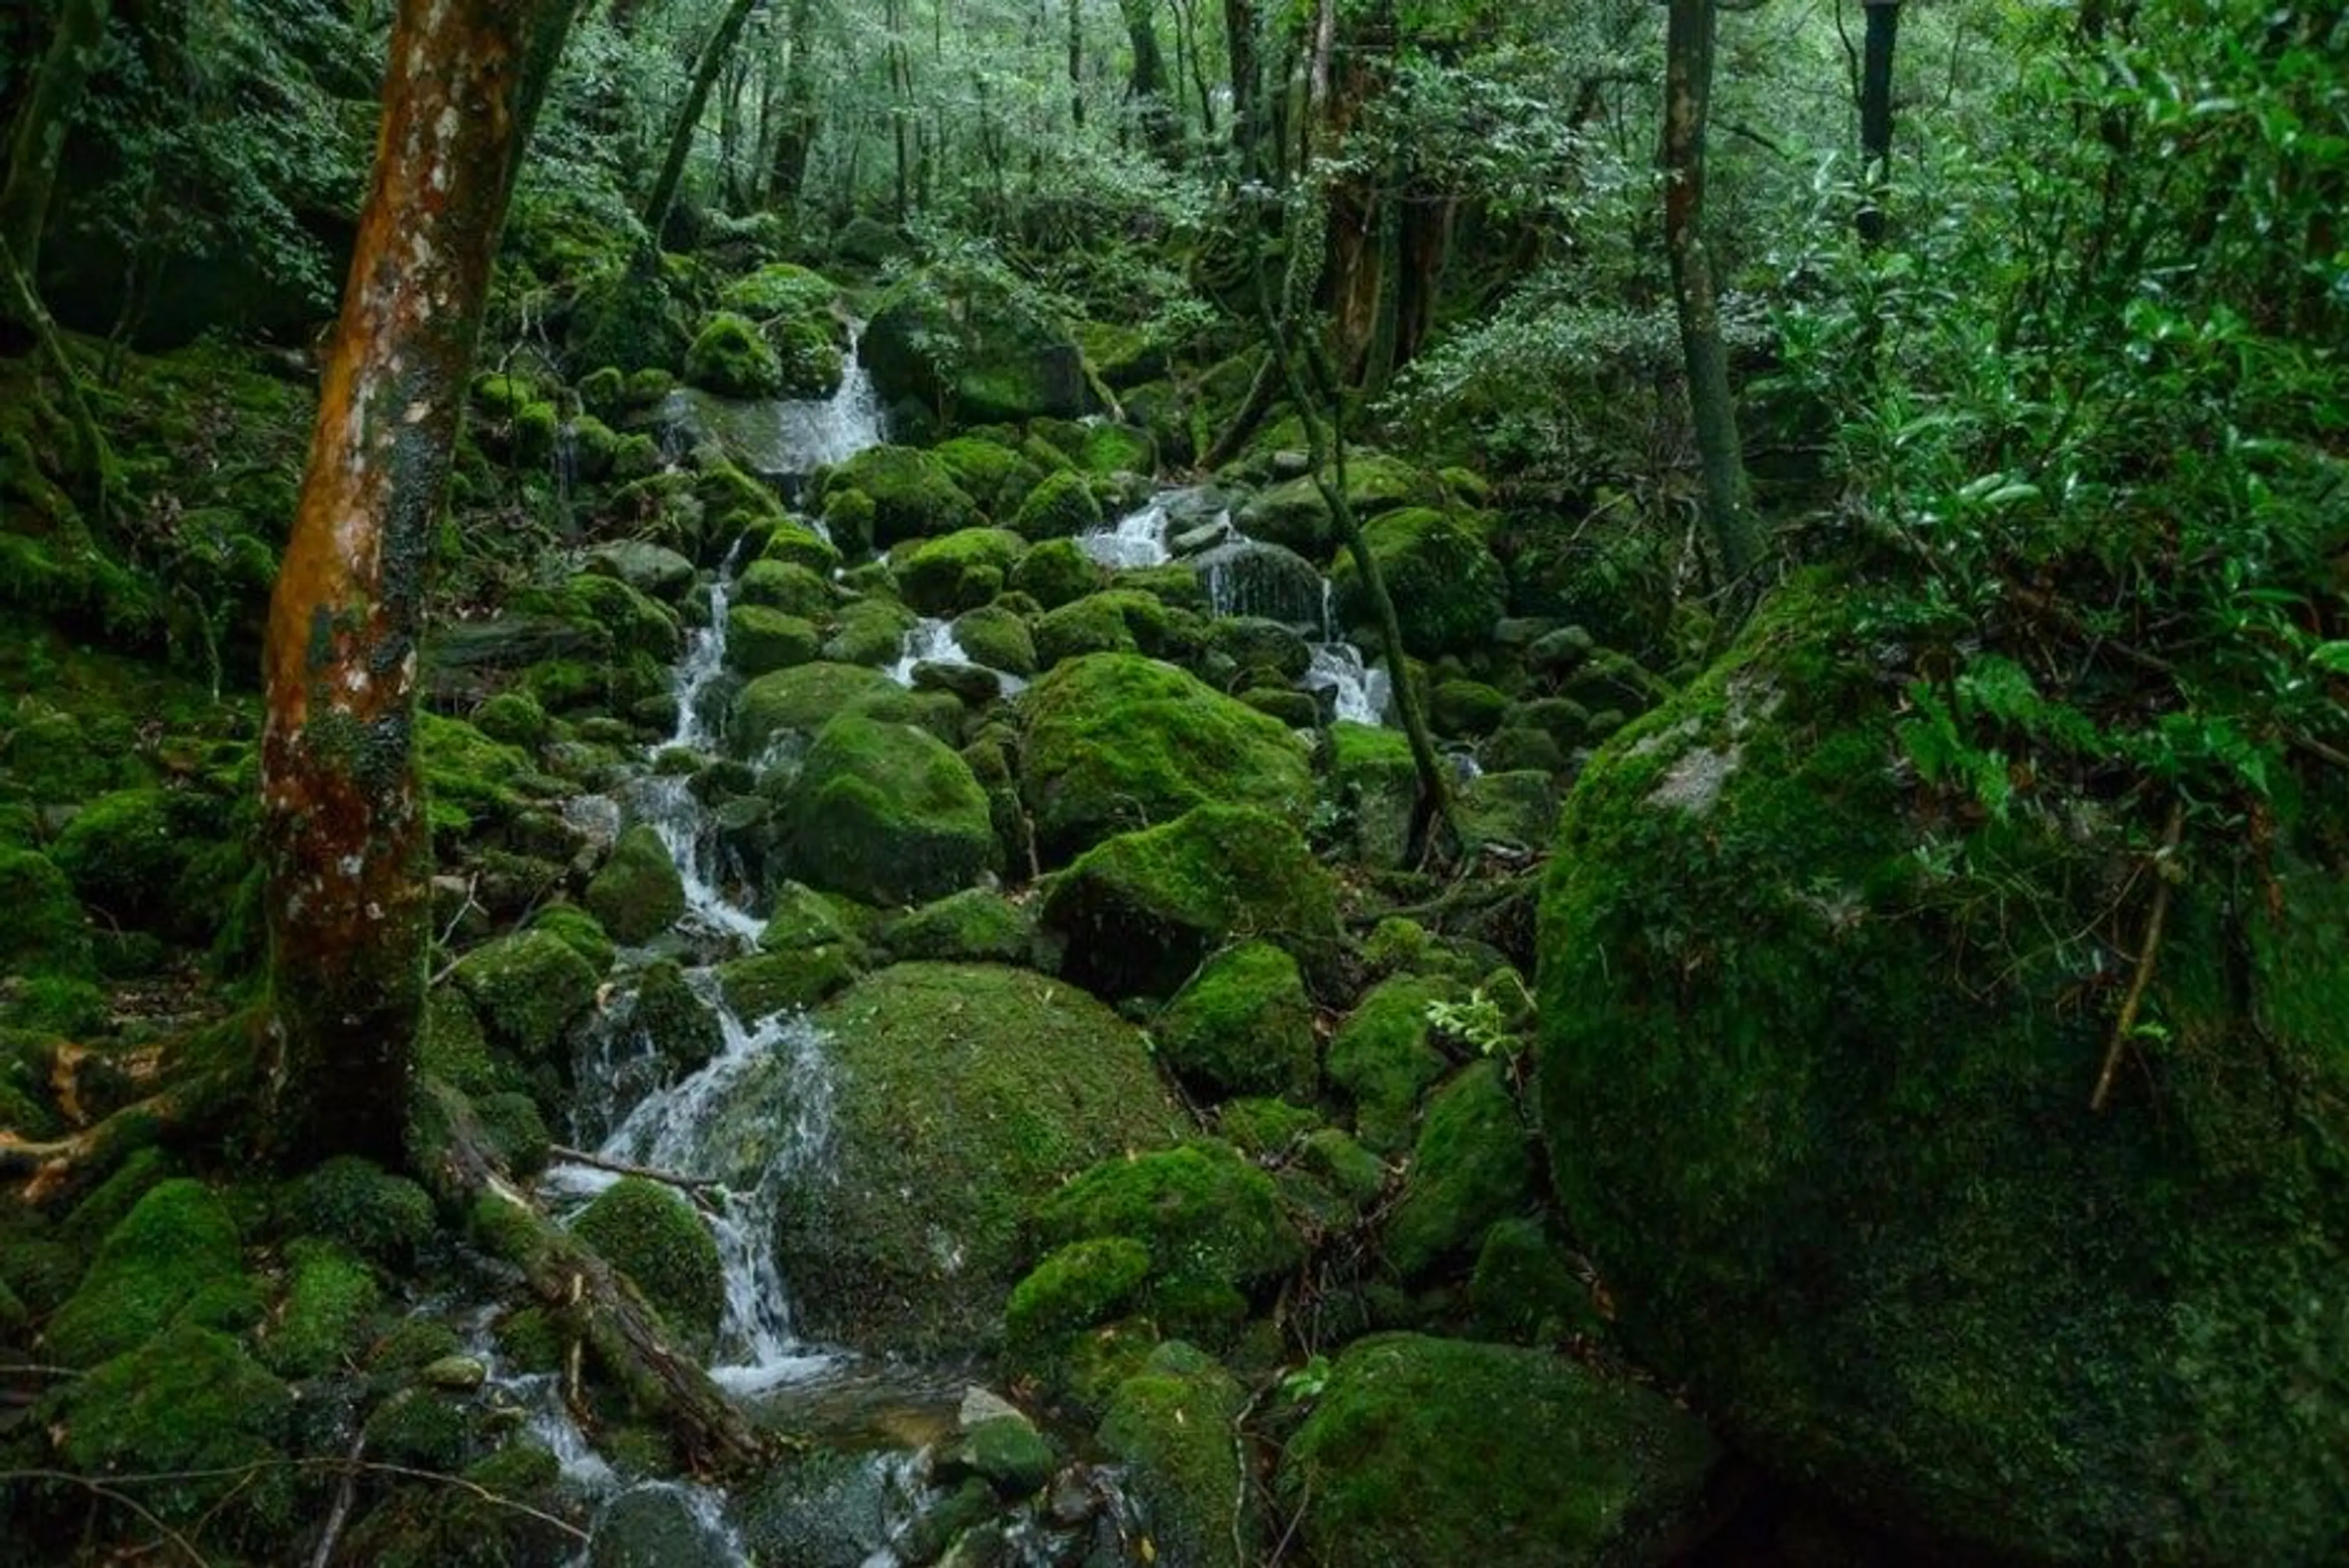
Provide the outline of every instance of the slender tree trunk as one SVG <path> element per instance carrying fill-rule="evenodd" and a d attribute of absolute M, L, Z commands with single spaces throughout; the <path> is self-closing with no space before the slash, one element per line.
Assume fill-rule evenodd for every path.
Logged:
<path fill-rule="evenodd" d="M 1882 242 L 1886 229 L 1882 203 L 1889 176 L 1889 157 L 1894 127 L 1892 81 L 1900 0 L 1867 0 L 1860 107 L 1863 194 L 1855 224 L 1863 244 L 1872 249 Z"/>
<path fill-rule="evenodd" d="M 1154 0 L 1120 0 L 1120 7 L 1128 33 L 1133 60 L 1127 92 L 1135 107 L 1144 141 L 1163 160 L 1172 163 L 1180 159 L 1180 121 L 1169 107 L 1167 73 L 1154 27 Z"/>
<path fill-rule="evenodd" d="M 14 256 L 28 279 L 37 279 L 39 254 L 47 213 L 68 130 L 104 40 L 109 0 L 65 0 L 48 50 L 14 126 L 4 184 L 0 182 L 0 241 Z"/>
<path fill-rule="evenodd" d="M 1257 177 L 1263 129 L 1260 108 L 1261 88 L 1257 16 L 1254 0 L 1223 0 L 1232 99 L 1231 140 L 1238 180 L 1244 184 Z"/>
<path fill-rule="evenodd" d="M 1758 536 L 1747 508 L 1740 441 L 1718 315 L 1716 285 L 1702 228 L 1705 140 L 1716 16 L 1715 0 L 1671 0 L 1668 15 L 1666 95 L 1663 143 L 1666 245 L 1676 300 L 1692 419 L 1700 459 L 1704 519 L 1730 580 L 1742 583 L 1759 558 Z"/>
<path fill-rule="evenodd" d="M 1066 0 L 1066 50 L 1072 129 L 1081 132 L 1085 122 L 1082 75 L 1083 46 L 1081 0 Z"/>
<path fill-rule="evenodd" d="M 265 1133 L 279 1161 L 295 1165 L 344 1151 L 398 1163 L 425 991 L 429 846 L 413 728 L 419 642 L 439 514 L 499 235 L 531 121 L 579 0 L 403 0 L 391 37 L 375 174 L 326 364 L 304 486 L 273 599 L 265 651 L 262 793 L 272 985 Z"/>
<path fill-rule="evenodd" d="M 729 0 L 729 5 L 698 61 L 688 93 L 673 128 L 664 162 L 645 210 L 644 223 L 656 246 L 673 208 L 709 97 L 757 0 Z"/>
<path fill-rule="evenodd" d="M 817 127 L 813 76 L 813 0 L 792 0 L 787 20 L 789 57 L 784 79 L 780 127 L 775 137 L 768 194 L 769 203 L 779 208 L 796 208 L 803 188 L 807 163 Z"/>

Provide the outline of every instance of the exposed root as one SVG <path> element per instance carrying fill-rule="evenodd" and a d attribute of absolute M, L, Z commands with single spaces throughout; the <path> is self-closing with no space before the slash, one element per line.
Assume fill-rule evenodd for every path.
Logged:
<path fill-rule="evenodd" d="M 2125 1048 L 2133 1037 L 2137 1016 L 2157 964 L 2175 882 L 2170 868 L 2182 837 L 2184 815 L 2183 800 L 2173 800 L 2165 825 L 2162 842 L 2156 852 L 2157 887 L 2132 982 L 2116 1017 L 2090 1101 L 2090 1110 L 2101 1113 L 2109 1098 Z"/>

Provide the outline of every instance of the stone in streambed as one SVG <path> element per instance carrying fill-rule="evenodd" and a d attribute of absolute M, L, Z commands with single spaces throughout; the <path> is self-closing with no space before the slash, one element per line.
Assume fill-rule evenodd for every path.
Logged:
<path fill-rule="evenodd" d="M 781 855 L 795 875 L 811 883 L 878 906 L 920 903 L 957 890 L 1000 868 L 1000 854 L 986 795 L 961 756 L 925 731 L 849 714 L 832 720 L 819 735 L 781 809 Z"/>
<path fill-rule="evenodd" d="M 615 942 L 639 946 L 673 925 L 685 913 L 686 901 L 682 877 L 660 835 L 648 824 L 637 824 L 621 834 L 611 855 L 590 883 L 585 897 L 587 910 Z"/>

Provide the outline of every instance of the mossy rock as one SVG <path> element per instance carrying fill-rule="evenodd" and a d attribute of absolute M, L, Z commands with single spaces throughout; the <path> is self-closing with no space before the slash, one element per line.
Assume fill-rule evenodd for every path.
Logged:
<path fill-rule="evenodd" d="M 2137 932 L 2112 903 L 2153 833 L 2125 839 L 2113 806 L 2070 801 L 2044 780 L 2027 807 L 1960 829 L 1919 810 L 1914 779 L 1895 769 L 1903 706 L 1857 593 L 1811 578 L 1782 589 L 1727 660 L 1604 748 L 1571 796 L 1542 907 L 1540 1108 L 1567 1219 L 1609 1283 L 1625 1337 L 1657 1370 L 1735 1418 L 1742 1445 L 1889 1529 L 2023 1562 L 2317 1563 L 2349 1532 L 2349 1385 L 2308 1377 L 2349 1341 L 2349 1201 L 2334 1176 L 2349 1149 L 2349 882 L 2340 867 L 2341 798 L 2281 789 L 2258 900 L 2239 898 L 2231 841 L 2189 845 L 2144 1006 L 2162 1033 L 2138 1039 L 2110 1104 L 2089 1109 L 2113 1026 L 2106 1009 L 2080 1006 L 2081 948 L 2025 934 Z"/>
<path fill-rule="evenodd" d="M 716 1336 L 726 1305 L 723 1266 L 715 1239 L 688 1202 L 672 1189 L 641 1177 L 624 1177 L 597 1196 L 571 1225 L 574 1234 L 606 1261 L 629 1276 L 667 1323 L 694 1345 L 706 1347 Z"/>
<path fill-rule="evenodd" d="M 1204 1352 L 1177 1339 L 1158 1346 L 1140 1373 L 1118 1385 L 1099 1428 L 1098 1441 L 1126 1469 L 1130 1492 L 1141 1505 L 1146 1557 L 1198 1568 L 1247 1568 L 1260 1561 L 1261 1522 L 1249 1455 L 1242 1444 L 1239 1426 L 1250 1400 L 1232 1373 Z"/>
<path fill-rule="evenodd" d="M 706 322 L 687 351 L 684 377 L 688 384 L 725 397 L 748 399 L 780 397 L 785 387 L 782 363 L 756 324 L 732 312 L 719 312 Z"/>
<path fill-rule="evenodd" d="M 946 464 L 958 484 L 975 499 L 990 518 L 1008 526 L 1046 473 L 1016 446 L 978 431 L 957 436 L 938 444 L 931 450 Z"/>
<path fill-rule="evenodd" d="M 974 888 L 952 894 L 916 909 L 890 923 L 882 932 L 882 944 L 899 959 L 957 962 L 1026 963 L 1034 941 L 1034 912 L 990 890 Z"/>
<path fill-rule="evenodd" d="M 1479 1247 L 1468 1286 L 1469 1320 L 1478 1337 L 1527 1344 L 1556 1344 L 1572 1336 L 1599 1336 L 1606 1326 L 1591 1291 L 1579 1276 L 1568 1251 L 1537 1218 L 1522 1216 L 1500 1220 L 1488 1228 Z"/>
<path fill-rule="evenodd" d="M 1468 650 L 1485 641 L 1505 610 L 1506 577 L 1477 524 L 1467 516 L 1413 506 L 1384 514 L 1363 524 L 1362 540 L 1376 561 L 1393 603 L 1406 649 L 1423 657 Z M 1371 624 L 1373 614 L 1350 553 L 1337 563 L 1331 573 L 1340 614 L 1349 624 Z"/>
<path fill-rule="evenodd" d="M 1001 865 L 988 799 L 961 757 L 936 738 L 910 726 L 845 714 L 832 720 L 818 736 L 781 809 L 781 856 L 793 873 L 808 882 L 878 905 L 917 903 L 957 891 Z"/>
<path fill-rule="evenodd" d="M 682 877 L 665 842 L 650 825 L 640 823 L 622 832 L 610 855 L 590 882 L 585 894 L 587 911 L 615 941 L 633 946 L 643 944 L 674 925 L 685 914 L 686 900 Z"/>
<path fill-rule="evenodd" d="M 804 524 L 782 521 L 765 532 L 759 560 L 803 568 L 827 580 L 832 573 L 839 568 L 843 559 L 841 549 Z"/>
<path fill-rule="evenodd" d="M 1006 1336 L 1011 1346 L 1032 1353 L 1063 1336 L 1116 1318 L 1135 1302 L 1154 1266 L 1150 1247 L 1133 1238 L 1121 1235 L 1092 1238 L 1069 1243 L 1049 1252 L 1011 1292 L 1005 1309 Z"/>
<path fill-rule="evenodd" d="M 899 589 L 906 603 L 923 614 L 948 617 L 993 601 L 1028 546 L 1019 535 L 1002 529 L 973 528 L 923 542 L 904 552 L 894 567 Z"/>
<path fill-rule="evenodd" d="M 718 969 L 721 993 L 730 1007 L 746 1020 L 759 1020 L 786 1012 L 811 1008 L 851 985 L 859 970 L 855 950 L 844 941 L 752 954 L 726 963 Z"/>
<path fill-rule="evenodd" d="M 1249 537 L 1284 547 L 1315 562 L 1329 562 L 1335 550 L 1335 525 L 1329 507 L 1312 476 L 1307 475 L 1270 487 L 1249 500 L 1235 518 L 1237 527 Z"/>
<path fill-rule="evenodd" d="M 1036 682 L 1023 699 L 1023 796 L 1035 818 L 1039 848 L 1050 863 L 1058 863 L 1122 829 L 1166 822 L 1192 807 L 1209 802 L 1260 807 L 1280 814 L 1301 816 L 1312 792 L 1305 749 L 1287 727 L 1221 695 L 1180 670 L 1129 655 L 1100 653 L 1058 664 Z"/>
<path fill-rule="evenodd" d="M 719 1018 L 676 961 L 664 959 L 647 965 L 638 974 L 622 1021 L 670 1071 L 680 1076 L 698 1070 L 724 1048 L 724 1030 Z"/>
<path fill-rule="evenodd" d="M 727 662 L 745 677 L 752 677 L 816 661 L 824 642 L 815 624 L 805 618 L 756 603 L 736 603 L 730 606 L 727 620 Z"/>
<path fill-rule="evenodd" d="M 1479 738 L 1497 729 L 1510 705 L 1506 695 L 1491 686 L 1476 681 L 1460 679 L 1438 682 L 1432 694 L 1429 720 L 1440 734 L 1466 738 Z"/>
<path fill-rule="evenodd" d="M 162 1522 L 190 1528 L 202 1519 L 209 1537 L 256 1537 L 291 1525 L 292 1470 L 279 1466 L 294 1408 L 291 1394 L 227 1335 L 183 1322 L 64 1385 L 45 1413 L 62 1436 L 62 1458 L 83 1475 L 133 1474 L 154 1478 L 136 1493 L 142 1507 Z"/>
<path fill-rule="evenodd" d="M 1292 684 L 1303 678 L 1311 665 L 1312 652 L 1304 636 L 1289 624 L 1258 615 L 1218 616 L 1209 629 L 1209 650 L 1231 660 L 1240 670 L 1263 672 L 1282 684 Z"/>
<path fill-rule="evenodd" d="M 86 915 L 66 874 L 45 856 L 33 851 L 0 847 L 0 907 L 9 911 L 7 921 L 0 926 L 0 973 L 21 977 L 39 974 L 74 978 L 88 977 L 95 973 L 94 951 Z"/>
<path fill-rule="evenodd" d="M 955 481 L 950 470 L 934 454 L 913 448 L 885 445 L 861 451 L 826 472 L 821 492 L 828 521 L 834 497 L 848 491 L 861 493 L 871 504 L 869 540 L 875 548 L 886 549 L 905 541 L 937 537 L 978 525 L 981 521 L 976 503 Z"/>
<path fill-rule="evenodd" d="M 1313 1007 L 1296 961 L 1278 947 L 1262 941 L 1245 944 L 1212 957 L 1174 999 L 1152 1029 L 1164 1061 L 1184 1079 L 1216 1098 L 1264 1093 L 1309 1099 L 1318 1083 L 1318 1047 L 1313 1026 Z"/>
<path fill-rule="evenodd" d="M 982 280 L 919 272 L 898 284 L 879 303 L 862 341 L 862 356 L 885 406 L 906 399 L 946 412 L 964 425 L 1017 423 L 1037 416 L 1073 418 L 1084 411 L 1087 398 L 1080 349 L 1066 332 L 1002 289 Z"/>
<path fill-rule="evenodd" d="M 495 940 L 461 957 L 451 975 L 455 985 L 471 1003 L 492 1041 L 528 1062 L 554 1061 L 568 1027 L 593 1006 L 600 975 L 567 944 L 551 932 L 534 929 Z"/>
<path fill-rule="evenodd" d="M 1007 582 L 1011 589 L 1027 594 L 1050 612 L 1099 592 L 1106 583 L 1107 573 L 1071 539 L 1047 539 L 1032 547 L 1013 568 Z"/>
<path fill-rule="evenodd" d="M 1173 995 L 1214 949 L 1235 936 L 1262 936 L 1293 954 L 1310 974 L 1330 963 L 1338 937 L 1334 885 L 1295 828 L 1280 818 L 1252 807 L 1199 806 L 1164 826 L 1112 838 L 1088 851 L 1051 882 L 1040 915 L 1040 930 L 1061 948 L 1061 973 L 1102 995 Z"/>
<path fill-rule="evenodd" d="M 821 661 L 773 672 L 747 683 L 734 699 L 729 736 L 730 748 L 736 757 L 755 763 L 777 741 L 792 736 L 812 737 L 838 715 L 854 711 L 878 717 L 908 717 L 908 694 L 879 669 Z"/>
<path fill-rule="evenodd" d="M 938 1481 L 948 1486 L 971 1476 L 983 1480 L 1001 1500 L 1011 1502 L 1035 1495 L 1050 1480 L 1057 1463 L 1050 1445 L 1026 1417 L 1015 1412 L 984 1418 L 967 1428 L 936 1454 L 934 1475 Z"/>
<path fill-rule="evenodd" d="M 812 269 L 786 263 L 770 263 L 728 283 L 719 292 L 718 302 L 723 308 L 762 322 L 782 317 L 826 317 L 842 299 L 839 285 Z"/>
<path fill-rule="evenodd" d="M 1400 1198 L 1384 1228 L 1381 1242 L 1386 1261 L 1408 1282 L 1475 1250 L 1489 1225 L 1531 1207 L 1537 1172 L 1524 1120 L 1497 1063 L 1488 1060 L 1473 1063 L 1430 1099 Z"/>
<path fill-rule="evenodd" d="M 1304 1259 L 1304 1249 L 1268 1176 L 1228 1144 L 1204 1139 L 1174 1149 L 1137 1155 L 1126 1153 L 1096 1165 L 1046 1198 L 1035 1210 L 1031 1226 L 1041 1246 L 1050 1247 L 1121 1235 L 1147 1246 L 1153 1263 L 1145 1300 L 1163 1316 L 1175 1316 L 1195 1301 L 1249 1295 L 1284 1277 Z"/>
<path fill-rule="evenodd" d="M 1066 470 L 1047 475 L 1032 489 L 1009 521 L 1009 527 L 1030 541 L 1070 538 L 1100 529 L 1104 520 L 1102 508 L 1085 477 L 1074 471 Z"/>
<path fill-rule="evenodd" d="M 1427 1008 L 1431 1003 L 1455 1000 L 1461 988 L 1448 981 L 1406 975 L 1391 977 L 1367 994 L 1330 1041 L 1326 1067 L 1328 1077 L 1355 1102 L 1358 1134 L 1370 1148 L 1389 1153 L 1398 1153 L 1410 1143 L 1419 1099 L 1448 1070 L 1448 1061 L 1433 1044 Z"/>
<path fill-rule="evenodd" d="M 574 904 L 558 903 L 544 906 L 531 918 L 530 928 L 553 934 L 581 956 L 599 977 L 609 970 L 617 954 L 612 938 L 592 914 Z"/>
<path fill-rule="evenodd" d="M 351 1156 L 334 1156 L 285 1189 L 281 1216 L 285 1227 L 299 1233 L 326 1238 L 364 1258 L 392 1267 L 403 1266 L 432 1234 L 436 1219 L 429 1196 L 413 1180 L 386 1171 L 371 1161 Z"/>
<path fill-rule="evenodd" d="M 1005 1301 L 1020 1274 L 1021 1219 L 1030 1205 L 1097 1161 L 1170 1143 L 1182 1125 L 1137 1031 L 1074 987 L 1021 970 L 958 965 L 900 964 L 873 975 L 816 1012 L 815 1022 L 830 1037 L 833 1078 L 832 1170 L 796 1185 L 784 1196 L 780 1235 L 806 1333 L 886 1355 L 981 1354 L 999 1341 Z M 781 1073 L 747 1088 L 750 1102 L 787 1091 Z"/>
<path fill-rule="evenodd" d="M 733 588 L 733 604 L 761 606 L 809 621 L 821 621 L 835 610 L 838 597 L 827 574 L 806 565 L 764 556 L 744 568 Z"/>
<path fill-rule="evenodd" d="M 968 611 L 954 620 L 952 629 L 956 640 L 973 661 L 990 669 L 1023 678 L 1033 676 L 1038 666 L 1034 643 L 1027 620 L 1007 604 L 992 604 Z"/>
<path fill-rule="evenodd" d="M 1162 599 L 1129 587 L 1093 593 L 1049 611 L 1036 624 L 1034 634 L 1040 666 L 1047 668 L 1092 653 L 1142 653 L 1154 657 L 1173 657 L 1179 645 L 1174 617 Z"/>
<path fill-rule="evenodd" d="M 1676 1535 L 1694 1524 L 1720 1451 L 1702 1426 L 1656 1393 L 1540 1351 L 1408 1335 L 1381 1335 L 1354 1343 L 1335 1360 L 1314 1409 L 1283 1449 L 1275 1491 L 1297 1513 L 1304 1560 L 1321 1568 L 1625 1568 L 1659 1560 Z"/>
<path fill-rule="evenodd" d="M 1540 769 L 1508 772 L 1488 771 L 1466 782 L 1455 794 L 1455 815 L 1465 851 L 1475 853 L 1489 843 L 1529 848 L 1547 842 L 1555 832 L 1560 808 L 1557 785 L 1550 774 Z"/>
<path fill-rule="evenodd" d="M 184 887 L 200 838 L 209 838 L 202 804 L 179 791 L 145 788 L 111 792 L 86 804 L 72 817 L 51 848 L 50 859 L 81 901 L 119 923 L 160 933 L 189 929 L 184 904 L 193 891 Z M 48 928 L 53 938 L 60 930 L 52 911 Z M 38 896 L 39 890 L 28 881 L 27 891 Z"/>
<path fill-rule="evenodd" d="M 355 1359 L 363 1346 L 366 1329 L 380 1301 L 380 1293 L 367 1266 L 355 1256 L 331 1244 L 305 1243 L 289 1250 L 290 1276 L 282 1305 L 262 1350 L 270 1368 L 281 1376 L 293 1378 L 321 1377 Z"/>
<path fill-rule="evenodd" d="M 213 1327 L 257 1314 L 258 1299 L 242 1267 L 242 1243 L 235 1221 L 220 1197 L 198 1181 L 184 1178 L 167 1181 L 147 1191 L 106 1237 L 80 1285 L 44 1328 L 44 1355 L 70 1367 L 89 1367 L 144 1346 L 182 1317 Z"/>
<path fill-rule="evenodd" d="M 906 634 L 917 624 L 918 617 L 910 610 L 890 599 L 874 596 L 862 598 L 843 607 L 833 619 L 821 652 L 825 662 L 870 666 L 892 665 L 902 654 Z"/>

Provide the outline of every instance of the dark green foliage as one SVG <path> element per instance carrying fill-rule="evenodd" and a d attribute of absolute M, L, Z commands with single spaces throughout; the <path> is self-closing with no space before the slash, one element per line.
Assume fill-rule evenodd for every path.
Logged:
<path fill-rule="evenodd" d="M 1405 647 L 1421 657 L 1464 650 L 1486 640 L 1506 605 L 1503 571 L 1485 542 L 1480 524 L 1465 514 L 1408 507 L 1371 520 L 1362 526 L 1363 541 L 1377 560 L 1397 614 Z M 1340 613 L 1349 624 L 1369 624 L 1371 613 L 1350 553 L 1342 556 L 1332 572 Z"/>
<path fill-rule="evenodd" d="M 1350 1346 L 1332 1366 L 1311 1415 L 1284 1449 L 1277 1485 L 1282 1499 L 1300 1511 L 1299 1537 L 1310 1561 L 1328 1568 L 1454 1568 L 1463 1563 L 1527 1568 L 1609 1568 L 1643 1563 L 1695 1513 L 1720 1450 L 1703 1427 L 1654 1393 L 1546 1353 L 1404 1335 L 1381 1335 Z"/>
<path fill-rule="evenodd" d="M 574 1233 L 599 1254 L 629 1275 L 672 1327 L 705 1345 L 719 1327 L 724 1306 L 723 1272 L 715 1240 L 689 1203 L 671 1188 L 637 1177 L 625 1177 L 599 1195 L 574 1222 Z"/>
<path fill-rule="evenodd" d="M 340 1156 L 328 1160 L 288 1188 L 282 1205 L 282 1222 L 288 1230 L 340 1243 L 361 1256 L 394 1268 L 406 1263 L 434 1231 L 434 1213 L 429 1195 L 417 1183 L 356 1157 Z"/>

